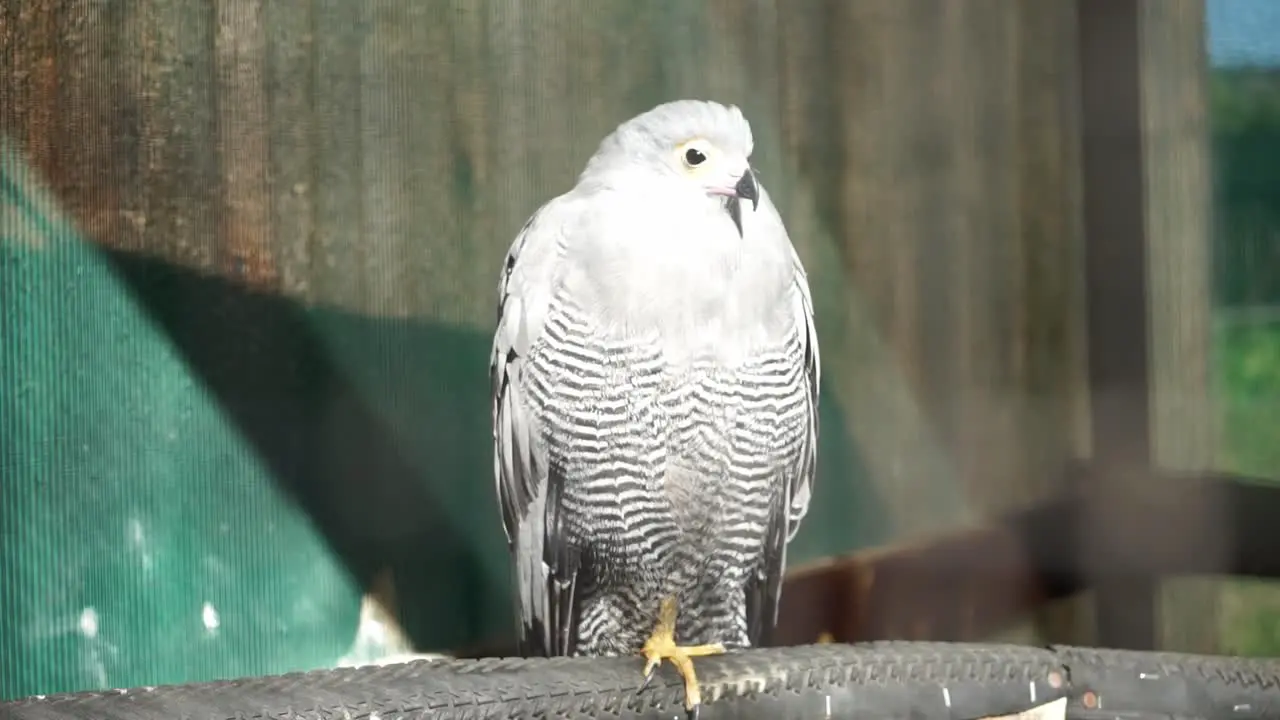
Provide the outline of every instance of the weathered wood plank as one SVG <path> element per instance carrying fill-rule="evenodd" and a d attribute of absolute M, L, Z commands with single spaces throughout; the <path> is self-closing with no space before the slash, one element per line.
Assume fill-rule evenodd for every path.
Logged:
<path fill-rule="evenodd" d="M 190 0 L 152 0 L 134 4 L 129 30 L 134 35 L 129 39 L 141 48 L 138 100 L 139 168 L 136 205 L 129 209 L 133 232 L 127 247 L 156 255 L 185 266 L 203 270 L 216 268 L 219 255 L 219 218 L 222 194 L 217 142 L 217 98 L 214 50 L 217 21 L 211 4 Z"/>
<path fill-rule="evenodd" d="M 1209 117 L 1205 12 L 1203 0 L 1143 0 L 1139 6 L 1145 181 L 1145 219 L 1149 241 L 1148 262 L 1151 319 L 1152 461 L 1159 468 L 1196 474 L 1214 469 L 1218 414 L 1212 394 L 1212 257 L 1211 244 L 1212 178 L 1210 171 Z M 1219 607 L 1222 582 L 1189 578 L 1164 581 L 1159 595 L 1161 647 L 1177 651 L 1211 653 L 1220 651 Z M 1156 486 L 1143 491 L 1182 500 L 1167 518 L 1184 533 L 1204 538 L 1206 553 L 1220 556 L 1224 568 L 1231 551 L 1223 525 L 1230 522 L 1228 499 L 1222 492 Z"/>
<path fill-rule="evenodd" d="M 1079 207 L 1070 198 L 1076 184 L 1074 158 L 1073 49 L 1066 41 L 1028 42 L 1029 27 L 1051 27 L 1069 39 L 1071 4 L 944 3 L 918 2 L 839 4 L 841 45 L 843 136 L 832 144 L 843 149 L 841 223 L 848 281 L 866 299 L 876 330 L 887 342 L 907 392 L 881 407 L 916 405 L 934 439 L 914 442 L 911 450 L 890 450 L 904 435 L 891 420 L 861 442 L 884 462 L 873 461 L 877 484 L 895 497 L 889 506 L 913 509 L 912 528 L 957 522 L 1032 502 L 1053 490 L 1053 481 L 1030 485 L 1028 477 L 1052 478 L 1066 456 L 1082 351 L 1069 319 L 1080 312 L 1079 294 L 1072 291 L 1079 269 Z M 1028 268 L 1051 266 L 1057 277 L 1047 284 L 1028 281 Z M 871 371 L 869 384 L 883 383 L 884 371 Z"/>
<path fill-rule="evenodd" d="M 1095 565 L 1092 577 L 1097 586 L 1098 641 L 1110 646 L 1142 650 L 1155 649 L 1154 581 L 1147 575 L 1105 573 L 1100 566 L 1108 553 L 1132 554 L 1111 493 L 1148 493 L 1141 480 L 1150 464 L 1149 301 L 1147 271 L 1148 242 L 1144 214 L 1144 177 L 1140 95 L 1141 81 L 1139 0 L 1078 0 L 1081 77 L 1089 380 L 1091 449 L 1095 468 L 1084 491 L 1095 499 L 1084 516 L 1080 553 Z"/>
<path fill-rule="evenodd" d="M 1016 288 L 1009 308 L 1014 335 L 1020 338 L 1008 362 L 1021 390 L 1009 394 L 1015 405 L 1020 441 L 1012 477 L 1057 477 L 1064 457 L 1086 457 L 1089 448 L 1084 296 L 1079 98 L 1078 33 L 1074 3 L 1060 2 L 1051 4 L 1019 4 L 1016 23 L 1018 95 L 1017 144 L 1018 185 L 1014 190 L 1019 208 L 1017 243 L 1008 270 Z M 1035 616 L 1037 635 L 1045 641 L 1088 644 L 1094 639 L 1091 596 L 1083 593 L 1048 603 Z M 1046 485 L 1018 487 L 1014 482 L 1006 491 L 1027 500 Z"/>
<path fill-rule="evenodd" d="M 362 75 L 360 48 L 368 29 L 366 21 L 367 3 L 348 3 L 343 0 L 315 0 L 313 4 L 313 49 L 314 135 L 313 139 L 314 229 L 307 257 L 306 276 L 311 298 L 319 303 L 352 309 L 364 309 L 364 290 L 368 283 L 361 232 L 362 214 L 362 106 L 360 102 Z"/>
<path fill-rule="evenodd" d="M 313 0 L 300 0 L 296 2 L 266 2 L 262 14 L 266 38 L 266 101 L 267 105 L 269 181 L 266 191 L 271 201 L 271 246 L 276 262 L 281 290 L 287 295 L 310 302 L 314 297 L 309 268 L 311 263 L 310 244 L 316 231 L 315 200 L 319 191 L 314 173 L 316 135 L 317 131 L 314 17 Z"/>
<path fill-rule="evenodd" d="M 826 410 L 843 423 L 826 424 L 828 457 L 856 454 L 869 473 L 830 481 L 798 548 L 810 556 L 845 551 L 855 542 L 900 541 L 966 525 L 1034 503 L 1053 491 L 1063 461 L 1089 444 L 1080 425 L 1084 360 L 1075 0 L 1022 3 L 936 0 L 631 2 L 574 0 L 536 7 L 512 1 L 218 2 L 152 0 L 131 6 L 73 1 L 60 12 L 80 20 L 52 64 L 73 69 L 48 101 L 27 80 L 0 82 L 5 126 L 35 133 L 22 141 L 58 175 L 77 215 L 98 241 L 273 288 L 304 303 L 490 332 L 497 270 L 515 231 L 540 202 L 569 187 L 598 140 L 618 122 L 663 100 L 699 95 L 741 104 L 754 122 L 758 164 L 811 271 L 824 347 Z M 1176 258 L 1152 253 L 1153 289 L 1196 283 L 1189 250 Z M 448 492 L 447 504 L 487 510 L 492 488 L 478 481 Z M 0 43 L 17 23 L 69 24 L 30 15 L 35 1 L 4 5 Z M 65 152 L 29 120 L 57 116 L 49 107 L 69 107 Z M 851 529 L 854 497 L 883 501 L 874 530 Z M 56 43 L 41 42 L 9 56 L 39 70 Z M 1168 372 L 1170 387 L 1204 369 L 1193 353 Z M 1191 343 L 1200 322 L 1169 316 L 1170 334 Z M 1147 191 L 1189 201 L 1195 188 L 1173 185 Z M 483 341 L 457 367 L 483 368 Z M 1190 244 L 1189 215 L 1167 229 Z M 451 383 L 406 370 L 405 383 Z M 1171 157 L 1187 143 L 1181 130 L 1168 139 Z M 1159 412 L 1185 414 L 1178 403 Z"/>
<path fill-rule="evenodd" d="M 124 238 L 134 231 L 136 214 L 124 211 L 123 198 L 137 186 L 140 155 L 138 113 L 141 48 L 132 39 L 129 25 L 131 13 L 124 4 L 76 0 L 61 4 L 57 118 L 63 133 L 57 148 L 61 159 L 45 172 L 65 206 L 88 238 L 109 247 L 123 246 Z"/>
<path fill-rule="evenodd" d="M 277 280 L 271 202 L 269 106 L 267 76 L 267 27 L 262 0 L 216 0 L 215 71 L 214 89 L 216 100 L 221 201 L 218 207 L 219 236 L 216 266 L 222 274 L 241 279 L 258 288 L 274 290 Z"/>

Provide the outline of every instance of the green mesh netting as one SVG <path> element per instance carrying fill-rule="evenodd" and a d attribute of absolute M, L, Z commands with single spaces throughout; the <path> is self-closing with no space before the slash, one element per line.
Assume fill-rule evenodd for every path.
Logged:
<path fill-rule="evenodd" d="M 38 191 L 13 154 L 6 154 L 0 170 L 0 540 L 0 697 L 261 673 L 328 664 L 350 645 L 356 622 L 358 591 L 307 515 L 275 487 L 269 467 L 106 258 L 83 240 Z"/>

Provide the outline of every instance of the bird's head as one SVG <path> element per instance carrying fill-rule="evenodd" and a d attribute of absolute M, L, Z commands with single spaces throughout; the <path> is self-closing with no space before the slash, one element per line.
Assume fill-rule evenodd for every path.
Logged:
<path fill-rule="evenodd" d="M 743 204 L 749 202 L 752 212 L 758 207 L 760 196 L 759 184 L 749 160 L 753 147 L 751 128 L 739 108 L 709 101 L 681 100 L 660 105 L 623 123 L 603 141 L 583 173 L 584 177 L 598 176 L 607 182 L 625 178 L 625 182 L 656 181 L 705 199 L 726 211 L 742 236 Z"/>

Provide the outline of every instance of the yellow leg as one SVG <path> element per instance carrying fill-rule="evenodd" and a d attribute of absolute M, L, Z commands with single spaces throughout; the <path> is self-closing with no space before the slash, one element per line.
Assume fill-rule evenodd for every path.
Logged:
<path fill-rule="evenodd" d="M 663 599 L 660 606 L 659 619 L 654 631 L 642 648 L 641 653 L 646 659 L 644 671 L 646 685 L 663 659 L 669 660 L 675 667 L 685 682 L 686 708 L 695 718 L 701 701 L 700 690 L 692 662 L 693 657 L 706 656 L 725 653 L 724 645 L 717 643 L 713 644 L 683 647 L 676 645 L 674 635 L 677 613 L 677 602 L 674 596 Z"/>

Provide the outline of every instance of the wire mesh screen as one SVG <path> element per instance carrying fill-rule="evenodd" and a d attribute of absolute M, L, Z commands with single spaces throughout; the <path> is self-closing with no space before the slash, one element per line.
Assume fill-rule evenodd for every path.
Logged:
<path fill-rule="evenodd" d="M 1082 451 L 1083 346 L 1075 14 L 1073 1 L 593 2 L 154 0 L 23 0 L 0 3 L 0 339 L 0 658 L 0 696 L 234 676 L 335 664 L 357 644 L 362 598 L 375 587 L 416 648 L 455 649 L 512 633 L 508 561 L 494 493 L 487 368 L 502 255 L 532 210 L 572 185 L 598 141 L 620 122 L 664 100 L 696 96 L 739 105 L 754 127 L 756 164 L 809 271 L 824 359 L 818 497 L 791 551 L 792 564 L 968 524 L 1050 493 L 1065 459 Z"/>

